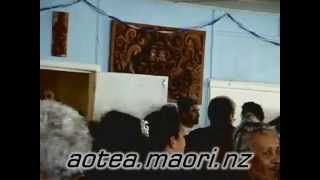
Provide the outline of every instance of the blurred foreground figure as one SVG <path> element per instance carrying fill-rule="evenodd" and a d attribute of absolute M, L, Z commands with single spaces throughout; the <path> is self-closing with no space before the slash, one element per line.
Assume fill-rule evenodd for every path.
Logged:
<path fill-rule="evenodd" d="M 139 162 L 143 162 L 145 158 L 147 151 L 147 138 L 143 130 L 142 124 L 140 119 L 130 114 L 114 110 L 107 112 L 101 117 L 99 121 L 92 130 L 93 142 L 93 146 L 92 150 L 95 152 L 99 152 L 99 150 L 104 150 L 108 152 L 115 153 L 125 153 L 134 152 L 139 154 Z M 94 168 L 85 172 L 86 177 L 90 180 L 114 180 L 135 179 L 142 176 L 143 170 L 122 170 L 124 169 L 110 170 L 109 168 L 101 169 Z"/>
<path fill-rule="evenodd" d="M 252 152 L 255 154 L 254 158 L 250 161 L 251 167 L 247 172 L 242 174 L 241 176 L 237 175 L 234 179 L 241 180 L 280 180 L 280 143 L 277 134 L 273 128 L 265 124 L 261 123 L 262 124 L 252 124 L 250 128 L 244 128 L 248 130 L 242 134 L 241 139 L 241 147 L 244 147 L 239 152 Z"/>
<path fill-rule="evenodd" d="M 81 153 L 89 152 L 91 149 L 92 140 L 84 118 L 74 109 L 68 106 L 53 100 L 40 100 L 40 180 L 67 180 L 80 179 L 82 171 L 80 170 L 71 170 L 66 168 L 66 162 L 70 153 L 75 152 L 83 152 Z"/>

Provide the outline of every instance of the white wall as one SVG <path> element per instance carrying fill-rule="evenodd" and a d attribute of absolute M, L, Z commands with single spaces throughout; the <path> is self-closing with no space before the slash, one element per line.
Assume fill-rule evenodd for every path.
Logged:
<path fill-rule="evenodd" d="M 238 126 L 241 121 L 241 110 L 242 110 L 241 106 L 246 102 L 252 101 L 262 106 L 265 116 L 264 122 L 268 122 L 280 115 L 280 88 L 279 84 L 254 83 L 243 82 L 227 81 L 220 81 L 212 80 L 210 83 L 210 99 L 219 96 L 227 96 L 231 98 L 235 102 L 236 106 L 235 113 L 235 119 L 234 126 Z"/>

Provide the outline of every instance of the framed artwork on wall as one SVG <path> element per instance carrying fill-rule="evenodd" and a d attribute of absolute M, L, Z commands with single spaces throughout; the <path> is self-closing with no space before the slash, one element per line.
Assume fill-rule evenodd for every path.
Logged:
<path fill-rule="evenodd" d="M 67 46 L 68 32 L 69 14 L 66 12 L 53 12 L 52 27 L 52 45 L 51 52 L 52 56 L 64 57 L 67 56 Z"/>
<path fill-rule="evenodd" d="M 165 76 L 169 76 L 168 99 L 171 103 L 181 97 L 194 97 L 200 105 L 202 102 L 202 91 L 203 77 L 204 59 L 205 31 L 187 30 L 187 31 L 175 28 L 141 24 L 133 23 L 123 23 L 112 21 L 111 51 L 110 56 L 110 72 L 117 72 Z"/>

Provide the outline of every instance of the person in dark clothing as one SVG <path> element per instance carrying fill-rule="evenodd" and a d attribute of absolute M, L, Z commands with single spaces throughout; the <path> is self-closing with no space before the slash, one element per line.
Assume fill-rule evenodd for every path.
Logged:
<path fill-rule="evenodd" d="M 140 159 L 145 157 L 147 150 L 147 137 L 144 136 L 141 130 L 141 120 L 129 114 L 124 113 L 117 111 L 111 111 L 103 115 L 99 123 L 94 126 L 91 133 L 94 139 L 93 142 L 93 151 L 96 152 L 100 150 L 104 150 L 113 153 L 118 152 L 125 153 L 132 152 L 136 152 L 140 155 Z M 142 171 L 138 170 L 124 171 L 126 170 L 112 170 L 108 169 L 100 170 L 94 169 L 87 172 L 86 176 L 87 176 L 89 180 L 119 179 L 130 179 L 133 177 L 138 177 L 142 176 Z"/>
<path fill-rule="evenodd" d="M 242 105 L 242 109 L 241 116 L 243 117 L 247 115 L 248 113 L 252 113 L 257 119 L 258 121 L 263 122 L 265 117 L 264 114 L 263 108 L 258 104 L 254 102 L 250 101 L 251 102 L 247 102 Z"/>
<path fill-rule="evenodd" d="M 186 138 L 186 152 L 211 152 L 214 147 L 219 147 L 219 151 L 217 161 L 221 163 L 225 153 L 232 150 L 233 145 L 232 141 L 232 137 L 234 129 L 232 125 L 234 115 L 235 111 L 235 105 L 233 101 L 229 98 L 224 96 L 220 96 L 211 100 L 208 109 L 208 116 L 211 123 L 209 127 L 204 128 L 200 128 L 191 132 Z M 205 170 L 203 169 L 199 178 L 208 179 L 215 179 L 222 180 L 227 179 L 228 171 L 223 171 Z"/>
<path fill-rule="evenodd" d="M 223 151 L 231 150 L 232 144 L 232 133 L 234 129 L 232 125 L 233 118 L 235 110 L 234 103 L 232 100 L 227 97 L 222 96 L 212 99 L 208 108 L 208 115 L 210 122 L 210 126 L 205 128 L 200 128 L 191 132 L 186 138 L 187 142 L 186 147 L 186 152 L 192 151 L 195 152 L 209 152 L 216 146 L 220 147 L 220 152 Z"/>
<path fill-rule="evenodd" d="M 93 133 L 94 138 L 93 145 L 93 151 L 99 151 L 100 149 L 104 149 L 109 152 L 122 152 L 124 153 L 133 151 L 138 152 L 142 152 L 142 150 L 146 141 L 146 137 L 142 134 L 141 127 L 141 120 L 129 114 L 117 111 L 111 111 L 103 115 L 99 123 L 95 128 L 95 133 Z"/>
<path fill-rule="evenodd" d="M 195 99 L 187 97 L 183 97 L 185 98 L 180 98 L 177 102 L 178 107 L 180 124 L 183 129 L 184 129 L 185 133 L 185 135 L 188 135 L 189 133 L 195 125 L 197 125 L 199 121 L 199 115 L 200 117 L 199 110 L 199 109 L 197 101 Z"/>
<path fill-rule="evenodd" d="M 176 106 L 166 105 L 162 106 L 161 110 L 153 113 L 149 116 L 144 119 L 149 120 L 149 133 L 150 151 L 159 152 L 184 152 L 185 145 L 185 141 L 184 134 L 181 130 L 182 130 L 179 123 L 179 116 Z"/>
<path fill-rule="evenodd" d="M 236 129 L 233 136 L 234 148 L 237 152 L 238 151 L 243 147 L 239 146 L 243 143 L 240 142 L 242 132 L 243 132 L 245 127 L 249 128 L 253 125 L 263 123 L 264 119 L 264 112 L 261 106 L 261 105 L 258 104 L 254 102 L 247 102 L 242 105 L 241 118 L 241 122 L 239 126 Z"/>
<path fill-rule="evenodd" d="M 178 111 L 176 107 L 171 105 L 163 105 L 160 110 L 151 113 L 144 118 L 146 120 L 149 122 L 149 152 L 158 152 L 171 154 L 174 153 L 183 153 L 185 149 L 185 139 L 183 130 L 180 125 L 179 119 L 179 115 Z M 182 170 L 150 170 L 145 173 L 147 178 L 147 179 L 160 180 L 165 180 L 186 179 Z"/>

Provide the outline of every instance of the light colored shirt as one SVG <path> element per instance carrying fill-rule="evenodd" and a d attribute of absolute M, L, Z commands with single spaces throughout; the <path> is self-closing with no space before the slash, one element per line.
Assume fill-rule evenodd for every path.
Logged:
<path fill-rule="evenodd" d="M 182 124 L 180 124 L 180 127 L 183 131 L 185 136 L 189 134 L 191 131 L 195 129 L 195 127 L 190 128 L 186 126 L 185 126 Z"/>

